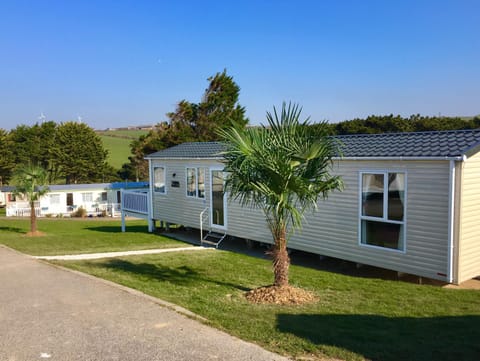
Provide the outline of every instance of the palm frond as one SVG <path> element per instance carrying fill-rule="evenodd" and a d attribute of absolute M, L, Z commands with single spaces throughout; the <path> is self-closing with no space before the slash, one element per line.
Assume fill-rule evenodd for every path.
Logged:
<path fill-rule="evenodd" d="M 223 155 L 225 159 L 225 170 L 228 174 L 225 187 L 231 197 L 242 204 L 264 209 L 268 223 L 280 221 L 283 225 L 290 224 L 294 229 L 301 227 L 303 216 L 306 210 L 315 208 L 319 198 L 326 198 L 331 191 L 342 188 L 341 177 L 330 175 L 334 163 L 332 158 L 339 155 L 340 147 L 336 140 L 327 136 L 326 126 L 310 127 L 309 118 L 301 120 L 301 109 L 297 104 L 283 103 L 280 112 L 275 107 L 272 113 L 267 112 L 268 126 L 249 128 L 234 127 L 221 131 L 221 136 L 228 146 Z"/>

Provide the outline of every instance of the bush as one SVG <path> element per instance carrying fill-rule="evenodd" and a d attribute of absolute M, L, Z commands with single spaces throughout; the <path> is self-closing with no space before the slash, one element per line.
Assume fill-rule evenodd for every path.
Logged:
<path fill-rule="evenodd" d="M 87 215 L 87 211 L 83 207 L 80 207 L 70 215 L 73 217 L 82 218 L 85 218 Z"/>

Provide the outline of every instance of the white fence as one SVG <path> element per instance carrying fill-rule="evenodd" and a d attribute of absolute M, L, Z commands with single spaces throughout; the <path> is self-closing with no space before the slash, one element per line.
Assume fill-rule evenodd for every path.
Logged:
<path fill-rule="evenodd" d="M 144 192 L 126 191 L 122 191 L 122 210 L 125 211 L 148 215 L 149 211 L 148 210 L 148 193 Z"/>
<path fill-rule="evenodd" d="M 88 216 L 104 216 L 119 217 L 121 214 L 121 203 L 99 203 L 87 205 L 82 205 L 74 207 L 70 206 L 57 207 L 54 209 L 50 209 L 47 207 L 41 208 L 39 202 L 35 202 L 35 212 L 37 217 L 61 216 L 70 216 L 74 213 L 81 207 L 85 209 Z M 28 202 L 13 202 L 15 203 L 8 204 L 6 208 L 6 217 L 29 217 L 31 210 L 30 206 Z"/>
<path fill-rule="evenodd" d="M 12 204 L 11 204 L 6 207 L 6 216 L 11 217 L 29 217 L 31 213 L 31 207 L 29 203 L 30 202 L 16 202 Z M 35 213 L 37 217 L 41 216 L 41 210 L 39 202 L 35 202 L 34 204 L 35 208 Z"/>
<path fill-rule="evenodd" d="M 126 216 L 131 216 L 139 218 L 147 219 L 148 223 L 148 228 L 149 232 L 152 232 L 154 228 L 154 221 L 150 218 L 149 201 L 149 193 L 144 191 L 126 191 L 122 190 L 121 196 L 122 202 L 122 207 L 121 211 L 122 219 L 122 224 L 121 226 L 122 232 L 126 232 Z"/>

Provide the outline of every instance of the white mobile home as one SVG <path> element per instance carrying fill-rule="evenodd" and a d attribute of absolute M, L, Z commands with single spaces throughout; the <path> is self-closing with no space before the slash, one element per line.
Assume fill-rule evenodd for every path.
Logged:
<path fill-rule="evenodd" d="M 125 189 L 132 190 L 144 190 L 148 188 L 148 182 L 116 182 L 114 183 L 86 184 L 50 185 L 48 193 L 42 197 L 36 206 L 36 211 L 38 216 L 69 216 L 81 207 L 86 211 L 87 215 L 92 216 L 106 215 L 113 216 L 120 216 L 121 202 L 121 191 Z M 29 216 L 30 212 L 30 207 L 27 202 L 18 198 L 13 201 L 7 202 L 7 208 L 6 212 L 7 216 Z"/>
<path fill-rule="evenodd" d="M 459 283 L 480 275 L 480 189 L 477 184 L 480 179 L 480 129 L 472 130 L 337 136 L 342 143 L 343 157 L 337 159 L 334 171 L 344 179 L 345 190 L 331 194 L 327 200 L 319 202 L 317 211 L 307 215 L 303 230 L 294 234 L 288 243 L 291 248 L 453 283 Z M 221 153 L 224 147 L 220 142 L 186 143 L 148 155 L 150 174 L 150 216 L 153 221 L 158 220 L 198 228 L 203 227 L 241 238 L 271 243 L 271 237 L 261 210 L 241 207 L 237 202 L 228 202 L 223 192 L 223 167 Z"/>

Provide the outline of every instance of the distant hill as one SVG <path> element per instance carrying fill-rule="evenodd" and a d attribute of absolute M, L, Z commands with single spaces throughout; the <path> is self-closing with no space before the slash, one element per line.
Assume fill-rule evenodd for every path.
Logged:
<path fill-rule="evenodd" d="M 131 154 L 130 149 L 130 144 L 133 140 L 137 139 L 142 135 L 147 134 L 149 130 L 143 130 L 133 129 L 129 130 L 125 129 L 118 130 L 96 131 L 102 140 L 105 148 L 109 153 L 109 162 L 115 169 L 120 169 L 123 164 L 128 162 L 128 158 Z"/>

